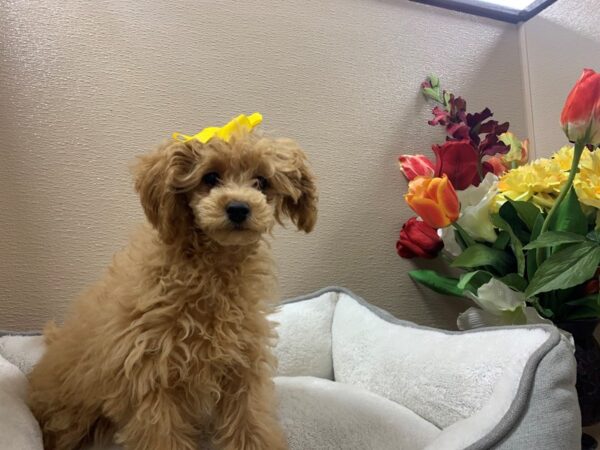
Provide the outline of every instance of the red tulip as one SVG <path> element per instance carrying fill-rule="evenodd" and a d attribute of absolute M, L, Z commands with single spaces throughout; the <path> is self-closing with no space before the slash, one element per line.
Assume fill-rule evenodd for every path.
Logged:
<path fill-rule="evenodd" d="M 434 178 L 418 177 L 408 183 L 409 192 L 404 196 L 407 203 L 428 225 L 436 229 L 445 227 L 457 220 L 460 212 L 460 205 L 454 187 L 445 174 L 442 178 Z"/>
<path fill-rule="evenodd" d="M 468 139 L 456 141 L 448 141 L 441 145 L 433 145 L 433 150 L 436 155 L 435 175 L 439 177 L 446 174 L 456 190 L 463 190 L 472 185 L 479 185 L 480 179 L 477 169 L 479 155 L 477 150 L 473 146 Z"/>
<path fill-rule="evenodd" d="M 409 258 L 418 257 L 430 259 L 436 257 L 443 247 L 443 243 L 438 235 L 436 230 L 425 223 L 416 219 L 416 217 L 412 217 L 404 224 L 400 232 L 399 239 L 396 244 L 397 254 L 404 258 Z"/>
<path fill-rule="evenodd" d="M 565 103 L 561 116 L 561 124 L 565 133 L 570 141 L 585 144 L 600 145 L 600 73 L 597 73 L 590 69 L 584 69 L 582 76 L 575 85 L 569 94 Z"/>
<path fill-rule="evenodd" d="M 415 177 L 420 176 L 432 177 L 434 174 L 434 165 L 425 155 L 400 155 L 398 159 L 400 168 L 402 172 L 409 181 L 414 179 Z"/>

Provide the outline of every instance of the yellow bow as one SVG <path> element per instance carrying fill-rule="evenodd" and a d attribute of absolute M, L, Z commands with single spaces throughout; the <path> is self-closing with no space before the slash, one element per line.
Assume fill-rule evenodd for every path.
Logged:
<path fill-rule="evenodd" d="M 232 135 L 242 130 L 251 131 L 262 122 L 262 115 L 256 112 L 248 116 L 243 114 L 233 119 L 222 127 L 212 127 L 204 128 L 203 130 L 192 136 L 186 135 L 176 132 L 171 135 L 173 139 L 183 142 L 187 142 L 194 139 L 199 141 L 204 144 L 214 137 L 217 137 L 227 142 L 229 141 Z"/>

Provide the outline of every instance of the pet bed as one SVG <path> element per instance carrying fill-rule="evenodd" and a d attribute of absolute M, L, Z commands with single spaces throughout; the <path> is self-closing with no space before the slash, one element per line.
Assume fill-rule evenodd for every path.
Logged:
<path fill-rule="evenodd" d="M 276 349 L 279 365 L 276 381 L 280 418 L 286 432 L 291 450 L 346 449 L 350 450 L 455 449 L 537 449 L 574 450 L 580 445 L 580 416 L 575 388 L 575 362 L 570 345 L 553 326 L 528 326 L 484 329 L 458 333 L 427 328 L 396 319 L 342 288 L 328 288 L 316 293 L 286 302 L 272 318 L 278 322 L 279 340 Z M 44 351 L 40 336 L 0 336 L 0 450 L 42 450 L 40 429 L 24 403 L 27 387 L 26 374 Z"/>

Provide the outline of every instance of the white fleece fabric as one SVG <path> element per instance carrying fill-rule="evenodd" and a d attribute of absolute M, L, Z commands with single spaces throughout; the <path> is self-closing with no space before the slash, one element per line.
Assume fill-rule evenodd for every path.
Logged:
<path fill-rule="evenodd" d="M 275 380 L 277 390 L 281 422 L 286 432 L 290 450 L 342 449 L 347 450 L 409 450 L 422 449 L 439 435 L 440 430 L 405 407 L 355 386 L 312 377 L 279 377 Z"/>
<path fill-rule="evenodd" d="M 15 366 L 0 356 L 0 450 L 43 450 L 41 432 L 36 421 L 25 402 L 27 393 L 27 380 L 25 374 Z"/>
<path fill-rule="evenodd" d="M 277 330 L 279 337 L 275 351 L 275 355 L 278 359 L 278 376 L 311 376 L 333 380 L 333 369 L 331 349 L 331 329 L 334 311 L 338 297 L 336 292 L 327 292 L 313 299 L 283 305 L 270 317 L 273 321 L 278 323 Z"/>
<path fill-rule="evenodd" d="M 9 336 L 0 337 L 0 355 L 2 355 L 10 362 L 19 368 L 23 373 L 28 374 L 31 370 L 33 366 L 41 357 L 45 350 L 45 346 L 42 336 Z"/>
<path fill-rule="evenodd" d="M 333 342 L 332 346 L 335 381 L 356 385 L 403 405 L 440 428 L 444 428 L 479 411 L 490 399 L 497 383 L 501 377 L 509 377 L 513 385 L 518 386 L 524 366 L 530 355 L 546 341 L 548 334 L 544 329 L 531 329 L 489 330 L 475 333 L 449 334 L 434 330 L 403 326 L 386 321 L 346 294 L 341 293 L 336 308 L 333 324 Z"/>
<path fill-rule="evenodd" d="M 488 400 L 482 408 L 466 419 L 457 421 L 443 430 L 434 441 L 429 443 L 425 450 L 438 450 L 442 447 L 446 450 L 462 450 L 473 444 L 491 432 L 508 410 L 518 390 L 518 384 L 514 380 L 519 380 L 525 363 L 521 361 L 507 368 L 505 374 L 499 380 Z"/>

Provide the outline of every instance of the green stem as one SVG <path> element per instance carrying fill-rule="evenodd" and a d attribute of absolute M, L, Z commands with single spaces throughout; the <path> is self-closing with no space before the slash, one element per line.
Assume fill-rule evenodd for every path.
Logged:
<path fill-rule="evenodd" d="M 464 240 L 467 247 L 469 247 L 475 244 L 476 243 L 470 236 L 463 227 L 458 224 L 456 221 L 452 223 L 452 226 L 458 231 L 460 236 Z"/>
<path fill-rule="evenodd" d="M 567 181 L 561 190 L 558 197 L 554 203 L 544 221 L 539 235 L 541 235 L 548 230 L 551 221 L 559 206 L 569 191 L 573 184 L 574 179 L 578 171 L 579 162 L 584 149 L 586 147 L 584 143 L 578 141 L 575 144 L 572 163 Z M 538 248 L 536 254 L 538 265 L 542 263 L 544 255 L 546 249 L 542 248 Z"/>

